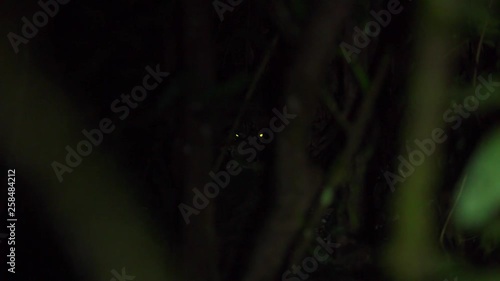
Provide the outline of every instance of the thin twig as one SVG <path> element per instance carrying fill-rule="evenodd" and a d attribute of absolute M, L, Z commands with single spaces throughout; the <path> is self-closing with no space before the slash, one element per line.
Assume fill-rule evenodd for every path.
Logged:
<path fill-rule="evenodd" d="M 480 40 L 478 43 L 475 60 L 475 66 L 473 79 L 473 83 L 474 87 L 476 86 L 477 82 L 477 77 L 478 65 L 480 57 L 482 47 L 484 39 L 488 24 L 489 24 L 489 16 L 486 20 L 486 21 L 481 34 Z M 487 8 L 491 8 L 493 1 L 494 0 L 490 0 L 489 7 Z"/>
<path fill-rule="evenodd" d="M 349 122 L 347 119 L 347 114 L 344 113 L 346 112 L 342 112 L 339 107 L 335 100 L 330 96 L 327 94 L 323 94 L 322 97 L 330 112 L 341 127 L 347 132 L 350 126 Z"/>
<path fill-rule="evenodd" d="M 329 169 L 329 173 L 330 177 L 327 179 L 325 187 L 318 192 L 324 192 L 325 189 L 330 188 L 333 190 L 332 194 L 335 194 L 335 189 L 345 180 L 346 172 L 352 164 L 353 156 L 359 148 L 361 141 L 366 129 L 368 122 L 372 116 L 372 114 L 375 102 L 380 92 L 384 80 L 388 70 L 389 60 L 387 55 L 382 61 L 372 85 L 371 89 L 361 106 L 358 117 L 352 129 L 348 134 L 348 139 L 346 147 L 341 155 L 338 159 Z M 314 211 L 309 220 L 311 223 L 305 227 L 310 229 L 315 228 L 328 206 L 323 206 L 320 204 Z M 302 240 L 297 247 L 294 255 L 295 259 L 302 256 L 309 242 L 306 238 Z"/>
<path fill-rule="evenodd" d="M 444 224 L 441 232 L 439 242 L 440 240 L 440 244 L 444 252 L 445 251 L 446 253 L 446 249 L 444 245 L 444 236 L 446 232 L 447 227 L 451 218 L 458 203 L 461 197 L 462 192 L 464 188 L 467 177 L 467 174 L 465 174 L 464 178 L 460 187 L 459 192 L 452 208 L 449 213 L 447 218 Z"/>

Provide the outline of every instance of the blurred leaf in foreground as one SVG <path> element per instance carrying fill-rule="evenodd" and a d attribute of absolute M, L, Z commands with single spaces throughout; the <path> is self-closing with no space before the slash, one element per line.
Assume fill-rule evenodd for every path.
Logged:
<path fill-rule="evenodd" d="M 462 198 L 458 198 L 457 210 L 455 220 L 459 226 L 467 228 L 475 228 L 483 226 L 494 218 L 500 206 L 500 171 L 498 165 L 500 162 L 500 130 L 498 129 L 490 135 L 482 142 L 469 163 L 466 169 L 467 179 L 463 187 L 463 193 Z"/>

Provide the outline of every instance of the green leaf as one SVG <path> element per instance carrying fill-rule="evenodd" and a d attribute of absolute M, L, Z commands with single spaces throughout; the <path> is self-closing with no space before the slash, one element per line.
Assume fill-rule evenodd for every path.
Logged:
<path fill-rule="evenodd" d="M 482 142 L 469 163 L 465 171 L 467 178 L 464 183 L 462 198 L 458 197 L 457 209 L 455 219 L 459 226 L 467 228 L 476 228 L 481 227 L 492 221 L 500 207 L 500 170 L 498 165 L 500 162 L 500 130 L 497 130 L 490 135 Z"/>
<path fill-rule="evenodd" d="M 333 199 L 333 188 L 327 186 L 321 194 L 320 203 L 322 207 L 326 207 L 330 205 Z"/>

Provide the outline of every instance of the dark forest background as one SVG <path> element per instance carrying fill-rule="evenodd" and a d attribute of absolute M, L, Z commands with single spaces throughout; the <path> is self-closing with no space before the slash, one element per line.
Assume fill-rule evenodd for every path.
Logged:
<path fill-rule="evenodd" d="M 173 280 L 206 281 L 337 280 L 499 280 L 500 255 L 500 96 L 498 92 L 500 2 L 491 0 L 398 0 L 351 1 L 337 0 L 292 0 L 174 1 L 170 0 L 50 1 L 3 0 L 0 4 L 2 42 L 0 46 L 0 165 L 5 176 L 0 197 L 2 219 L 7 218 L 8 169 L 16 169 L 16 275 L 3 270 L 10 280 Z M 59 7 L 28 39 L 23 26 L 48 2 Z M 100 128 L 102 137 L 86 156 L 73 155 L 82 141 L 92 142 L 83 130 L 95 132 Z M 148 74 L 150 84 L 157 82 L 139 103 L 122 100 L 137 86 L 143 85 Z M 2 226 L 0 232 L 1 264 L 7 264 L 9 230 Z M 219 184 L 217 195 L 198 194 L 211 182 Z M 284 123 L 282 132 L 268 130 L 271 120 Z M 240 172 L 229 176 L 225 187 L 220 187 L 229 166 Z M 391 9 L 399 10 L 378 24 L 376 17 Z M 318 246 L 328 259 L 317 262 Z M 114 127 L 108 134 L 101 128 Z"/>

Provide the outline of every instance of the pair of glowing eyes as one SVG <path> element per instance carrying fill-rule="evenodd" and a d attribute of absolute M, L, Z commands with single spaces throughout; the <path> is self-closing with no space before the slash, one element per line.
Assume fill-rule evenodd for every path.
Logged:
<path fill-rule="evenodd" d="M 264 136 L 263 132 L 262 134 L 261 132 L 258 136 L 260 137 L 258 138 L 263 138 Z M 241 137 L 240 136 L 240 135 L 236 133 L 235 136 L 237 138 Z"/>

